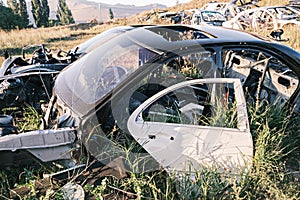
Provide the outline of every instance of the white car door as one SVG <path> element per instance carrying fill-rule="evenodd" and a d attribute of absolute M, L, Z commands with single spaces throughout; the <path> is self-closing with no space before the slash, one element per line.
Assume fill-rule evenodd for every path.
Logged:
<path fill-rule="evenodd" d="M 241 84 L 239 79 L 230 79 L 220 78 L 218 79 L 199 79 L 182 82 L 167 88 L 148 99 L 144 102 L 133 112 L 128 121 L 127 125 L 130 133 L 140 145 L 160 163 L 163 167 L 169 171 L 195 171 L 203 166 L 216 167 L 222 171 L 226 169 L 236 172 L 238 170 L 248 169 L 251 164 L 251 159 L 253 155 L 253 144 L 249 126 L 246 105 Z"/>

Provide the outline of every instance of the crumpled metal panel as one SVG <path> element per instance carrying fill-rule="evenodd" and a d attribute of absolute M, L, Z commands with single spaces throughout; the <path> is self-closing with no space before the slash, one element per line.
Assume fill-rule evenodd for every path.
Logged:
<path fill-rule="evenodd" d="M 0 137 L 0 151 L 5 151 L 9 150 L 13 151 L 23 149 L 34 149 L 54 147 L 70 144 L 74 142 L 76 138 L 76 134 L 74 129 L 68 128 L 67 129 L 51 130 L 40 130 L 32 131 L 20 134 L 7 135 L 7 136 Z"/>

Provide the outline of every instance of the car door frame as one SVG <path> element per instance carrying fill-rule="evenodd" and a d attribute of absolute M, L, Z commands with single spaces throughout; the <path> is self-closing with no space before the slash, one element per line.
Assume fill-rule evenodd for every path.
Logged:
<path fill-rule="evenodd" d="M 181 82 L 171 86 L 159 92 L 148 99 L 139 106 L 131 115 L 128 120 L 127 127 L 129 132 L 140 145 L 161 164 L 163 168 L 170 172 L 174 171 L 184 171 L 193 168 L 193 172 L 204 166 L 212 167 L 217 166 L 223 169 L 230 169 L 232 173 L 242 169 L 248 169 L 252 162 L 253 152 L 253 142 L 250 130 L 248 119 L 246 104 L 242 87 L 239 79 L 227 78 L 211 78 L 207 79 L 197 79 Z M 143 121 L 142 114 L 149 106 L 163 96 L 177 89 L 187 86 L 206 83 L 233 83 L 235 92 L 236 107 L 237 113 L 237 128 L 212 127 L 208 126 L 168 123 Z M 203 142 L 201 148 L 207 145 L 211 147 L 204 153 L 208 156 L 203 156 L 198 150 L 194 151 L 197 147 L 189 147 L 188 142 L 184 142 L 184 138 L 190 140 L 193 144 L 193 139 L 196 139 L 197 135 L 191 136 L 195 132 L 204 134 L 209 143 Z M 161 140 L 157 145 L 153 145 L 155 140 Z M 220 140 L 226 138 L 226 144 Z M 186 155 L 187 151 L 192 154 Z M 173 149 L 172 145 L 177 147 Z M 188 149 L 186 152 L 185 145 Z"/>

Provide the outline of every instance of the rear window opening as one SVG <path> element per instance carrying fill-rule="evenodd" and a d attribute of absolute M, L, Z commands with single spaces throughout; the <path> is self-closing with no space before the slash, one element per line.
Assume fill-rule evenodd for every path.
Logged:
<path fill-rule="evenodd" d="M 151 27 L 147 28 L 148 30 L 160 35 L 165 39 L 171 42 L 181 41 L 186 40 L 190 40 L 203 39 L 214 38 L 216 37 L 212 35 L 202 31 L 200 31 L 191 27 L 181 26 L 180 27 L 176 26 L 164 26 L 160 27 Z"/>

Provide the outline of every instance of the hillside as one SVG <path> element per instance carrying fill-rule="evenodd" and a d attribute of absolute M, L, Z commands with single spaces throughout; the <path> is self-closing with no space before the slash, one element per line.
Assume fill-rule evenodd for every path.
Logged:
<path fill-rule="evenodd" d="M 166 6 L 159 4 L 150 4 L 146 6 L 140 6 L 128 5 L 118 4 L 114 5 L 99 3 L 94 2 L 85 0 L 67 0 L 67 3 L 72 12 L 74 18 L 77 23 L 83 22 L 87 22 L 92 20 L 95 19 L 99 22 L 105 22 L 109 20 L 109 9 L 111 8 L 113 12 L 115 18 L 122 18 L 129 17 L 138 13 L 140 13 L 146 10 L 151 10 L 155 8 L 164 9 L 166 8 Z M 57 0 L 49 0 L 49 7 L 50 5 L 51 14 L 50 18 L 55 18 L 55 14 L 57 2 Z"/>

